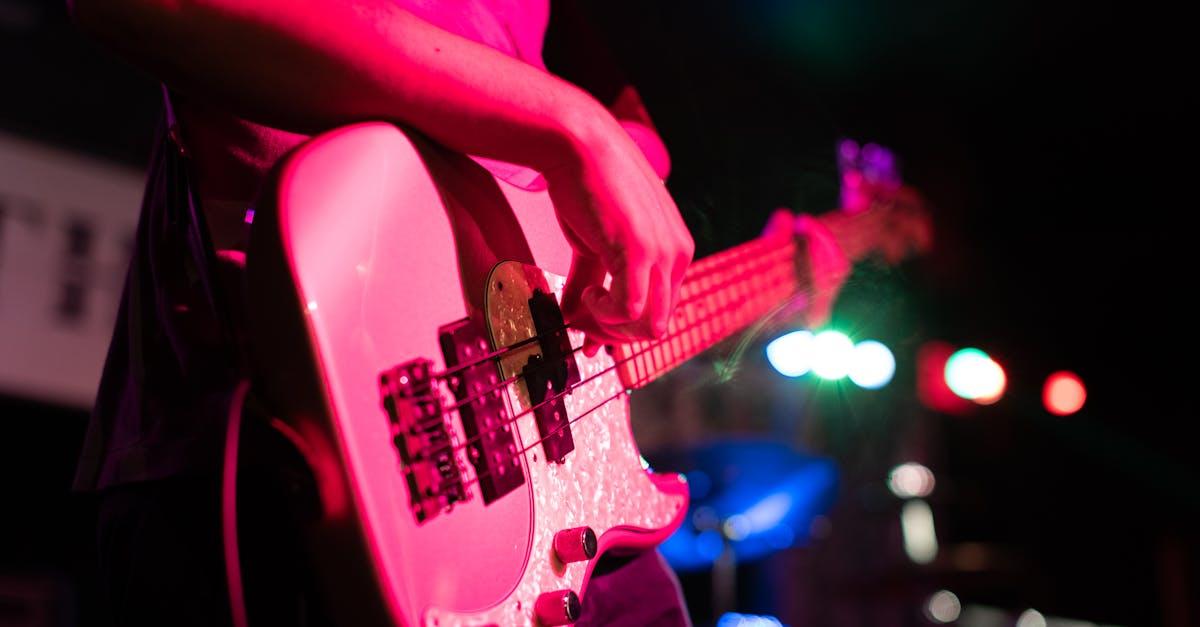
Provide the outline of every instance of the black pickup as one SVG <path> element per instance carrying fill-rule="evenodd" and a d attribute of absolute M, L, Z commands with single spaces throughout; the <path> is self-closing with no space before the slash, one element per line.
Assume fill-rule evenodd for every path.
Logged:
<path fill-rule="evenodd" d="M 481 358 L 490 352 L 490 346 L 481 327 L 468 318 L 439 328 L 439 339 L 447 371 L 466 364 L 450 378 L 449 386 L 459 404 L 459 412 L 467 442 L 467 454 L 479 478 L 480 491 L 485 503 L 491 503 L 523 484 L 525 479 L 513 433 L 514 426 L 509 414 L 496 360 Z"/>
<path fill-rule="evenodd" d="M 545 455 L 548 460 L 561 463 L 574 448 L 574 444 L 569 421 L 562 395 L 580 382 L 580 377 L 565 325 L 563 315 L 553 295 L 536 289 L 528 302 L 542 354 L 531 357 L 522 371 L 538 427 Z"/>

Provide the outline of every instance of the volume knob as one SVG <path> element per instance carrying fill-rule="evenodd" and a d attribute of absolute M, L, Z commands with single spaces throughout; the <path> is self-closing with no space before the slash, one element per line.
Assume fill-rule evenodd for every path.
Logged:
<path fill-rule="evenodd" d="M 551 626 L 565 625 L 576 622 L 581 614 L 581 603 L 579 597 L 571 590 L 561 590 L 540 594 L 535 603 L 535 613 L 540 625 Z"/>
<path fill-rule="evenodd" d="M 553 540 L 554 552 L 563 563 L 570 563 L 589 560 L 596 555 L 598 544 L 596 535 L 589 526 L 580 527 L 562 530 L 556 533 Z"/>

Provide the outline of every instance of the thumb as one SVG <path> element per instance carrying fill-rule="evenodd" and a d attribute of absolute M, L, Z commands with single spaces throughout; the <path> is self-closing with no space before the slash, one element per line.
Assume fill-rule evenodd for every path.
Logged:
<path fill-rule="evenodd" d="M 769 217 L 762 234 L 765 237 L 793 237 L 795 218 L 790 210 L 783 208 L 777 208 Z"/>
<path fill-rule="evenodd" d="M 561 305 L 564 315 L 569 323 L 589 316 L 583 300 L 583 294 L 590 287 L 603 287 L 607 272 L 599 259 L 576 252 L 573 257 L 572 262 L 564 288 Z"/>

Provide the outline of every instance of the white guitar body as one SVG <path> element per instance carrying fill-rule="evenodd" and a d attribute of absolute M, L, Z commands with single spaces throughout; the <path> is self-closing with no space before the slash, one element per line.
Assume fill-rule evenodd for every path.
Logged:
<path fill-rule="evenodd" d="M 469 317 L 492 329 L 481 355 L 534 334 L 526 299 L 542 280 L 558 296 L 572 255 L 546 194 L 525 191 L 498 180 L 474 162 L 385 123 L 365 123 L 332 131 L 306 143 L 276 172 L 274 192 L 259 206 L 247 268 L 250 290 L 249 311 L 259 393 L 295 434 L 316 479 L 322 512 L 309 534 L 331 610 L 346 625 L 518 625 L 568 622 L 576 608 L 564 607 L 561 622 L 554 603 L 570 605 L 570 591 L 587 603 L 587 582 L 600 552 L 651 547 L 666 538 L 678 525 L 687 508 L 687 488 L 676 475 L 655 475 L 645 471 L 629 428 L 629 403 L 611 357 L 604 351 L 592 358 L 573 352 L 581 384 L 562 398 L 575 448 L 556 460 L 548 459 L 523 380 L 505 381 L 539 350 L 536 343 L 489 364 L 512 427 L 511 472 L 521 472 L 525 481 L 487 503 L 470 444 L 492 429 L 469 435 L 449 384 L 433 379 L 431 393 L 439 397 L 453 462 L 462 482 L 449 500 L 411 494 L 421 462 L 405 463 L 394 440 L 399 419 L 386 408 L 380 376 L 413 359 L 425 359 L 434 374 L 448 370 L 438 329 Z M 598 537 L 598 553 L 590 559 L 554 545 L 557 532 L 587 527 Z M 583 343 L 580 333 L 568 331 L 571 347 Z"/>

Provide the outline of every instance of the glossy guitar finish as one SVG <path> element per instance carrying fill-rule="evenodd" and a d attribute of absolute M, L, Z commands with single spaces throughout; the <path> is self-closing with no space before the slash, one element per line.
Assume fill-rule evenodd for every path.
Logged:
<path fill-rule="evenodd" d="M 514 465 L 525 481 L 486 504 L 472 438 L 465 431 L 450 380 L 432 379 L 431 388 L 442 411 L 454 468 L 442 463 L 439 473 L 460 474 L 464 499 L 421 510 L 410 491 L 422 462 L 402 463 L 395 404 L 408 401 L 381 387 L 381 376 L 414 359 L 427 359 L 434 374 L 447 370 L 438 329 L 467 318 L 487 326 L 502 346 L 532 334 L 529 309 L 521 298 L 504 300 L 487 277 L 503 261 L 517 281 L 505 287 L 510 295 L 543 287 L 559 295 L 571 256 L 545 192 L 527 192 L 497 180 L 474 162 L 388 124 L 368 123 L 339 129 L 311 140 L 288 158 L 273 180 L 275 193 L 260 204 L 247 266 L 257 391 L 288 426 L 314 472 L 322 513 L 309 532 L 332 611 L 347 625 L 533 624 L 539 611 L 554 613 L 541 594 L 572 590 L 586 603 L 587 580 L 597 559 L 563 563 L 554 550 L 556 532 L 589 526 L 598 537 L 599 551 L 645 548 L 662 541 L 677 527 L 688 506 L 686 487 L 678 476 L 648 474 L 643 467 L 629 428 L 627 388 L 607 351 L 590 358 L 573 351 L 580 383 L 561 398 L 574 446 L 560 461 L 548 460 L 523 377 L 500 376 L 506 416 L 514 420 Z M 507 357 L 525 359 L 541 350 L 536 342 Z M 581 346 L 582 335 L 568 331 L 570 346 Z"/>

